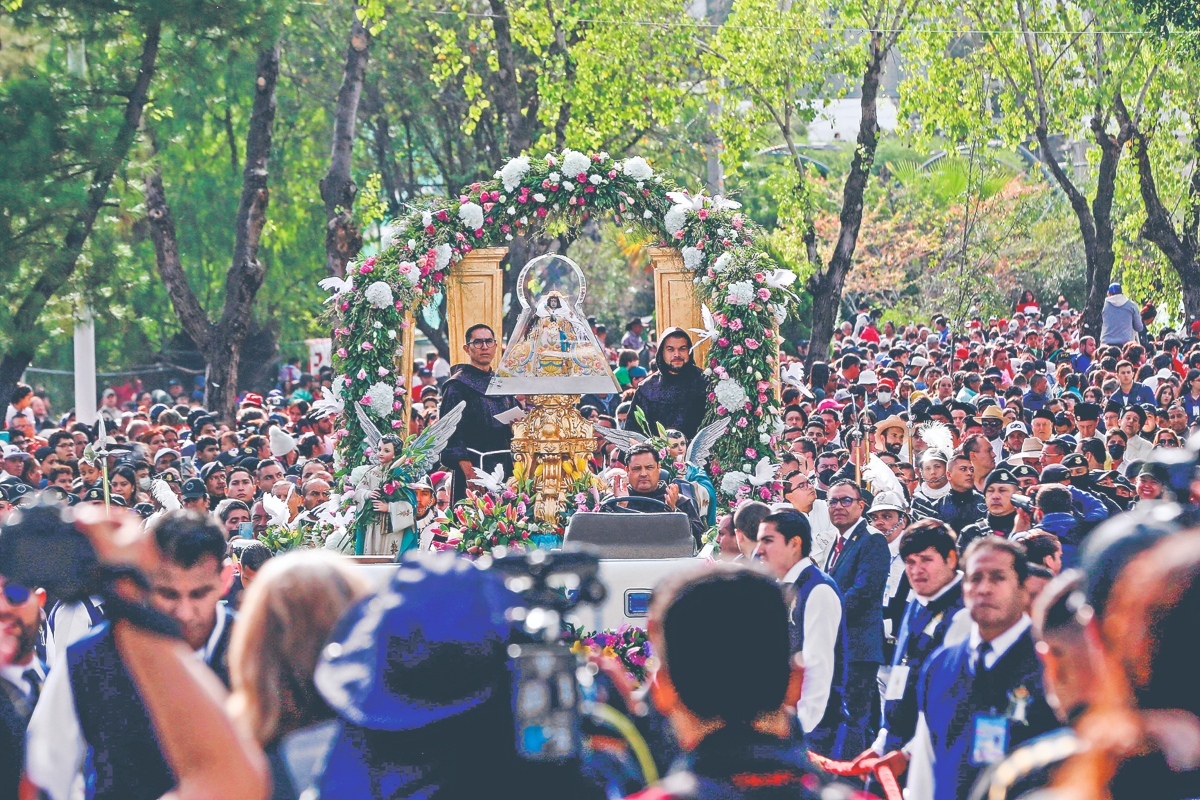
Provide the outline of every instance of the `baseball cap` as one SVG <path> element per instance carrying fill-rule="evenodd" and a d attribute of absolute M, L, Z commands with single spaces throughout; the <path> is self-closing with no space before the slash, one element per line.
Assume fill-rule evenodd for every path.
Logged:
<path fill-rule="evenodd" d="M 202 466 L 199 471 L 200 479 L 206 481 L 213 473 L 224 469 L 223 465 L 217 461 L 212 461 Z"/>
<path fill-rule="evenodd" d="M 4 459 L 15 458 L 30 458 L 29 454 L 16 445 L 8 444 L 9 445 L 4 445 L 2 451 L 0 451 L 0 458 Z"/>
<path fill-rule="evenodd" d="M 1068 481 L 1070 477 L 1069 469 L 1061 464 L 1053 464 L 1045 467 L 1042 472 L 1040 477 L 1041 483 L 1058 483 Z"/>
<path fill-rule="evenodd" d="M 313 677 L 319 693 L 340 718 L 354 725 L 377 731 L 412 731 L 466 712 L 489 700 L 511 678 L 506 665 L 506 647 L 513 631 L 505 612 L 524 603 L 505 587 L 502 577 L 449 554 L 409 553 L 386 588 L 376 596 L 362 600 L 345 613 L 325 646 Z"/>
<path fill-rule="evenodd" d="M 181 496 L 186 500 L 205 498 L 207 497 L 207 491 L 203 480 L 197 478 L 193 478 L 184 482 L 182 486 Z"/>
<path fill-rule="evenodd" d="M 986 478 L 984 488 L 994 485 L 1004 485 L 1019 486 L 1017 480 L 1012 471 L 1006 467 L 1001 467 L 992 471 Z"/>
<path fill-rule="evenodd" d="M 244 406 L 255 406 L 261 408 L 263 405 L 263 398 L 260 394 L 254 393 L 247 393 L 244 397 L 241 404 Z"/>
<path fill-rule="evenodd" d="M 1006 437 L 1014 433 L 1021 433 L 1029 437 L 1030 432 L 1025 423 L 1017 421 L 1009 424 L 1004 430 L 1004 436 Z"/>

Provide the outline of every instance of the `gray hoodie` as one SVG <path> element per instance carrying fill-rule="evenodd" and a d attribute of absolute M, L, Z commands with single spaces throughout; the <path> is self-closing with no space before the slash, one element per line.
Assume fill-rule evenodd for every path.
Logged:
<path fill-rule="evenodd" d="M 1114 294 L 1106 298 L 1102 313 L 1103 321 L 1100 342 L 1104 345 L 1121 345 L 1137 341 L 1137 333 L 1144 329 L 1139 307 L 1123 294 Z"/>

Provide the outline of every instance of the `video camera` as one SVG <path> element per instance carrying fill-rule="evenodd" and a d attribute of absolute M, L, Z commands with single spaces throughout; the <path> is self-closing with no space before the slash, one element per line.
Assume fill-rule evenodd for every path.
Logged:
<path fill-rule="evenodd" d="M 582 754 L 581 721 L 586 705 L 594 699 L 594 671 L 580 665 L 562 637 L 564 618 L 582 604 L 597 605 L 607 598 L 607 590 L 599 577 L 599 558 L 583 548 L 570 548 L 558 551 L 535 550 L 527 554 L 507 555 L 494 559 L 491 568 L 504 575 L 507 588 L 522 597 L 529 606 L 510 609 L 510 620 L 521 624 L 522 640 L 510 643 L 508 650 L 513 677 L 513 706 L 517 752 L 530 761 L 552 762 L 578 759 Z"/>
<path fill-rule="evenodd" d="M 65 602 L 79 601 L 96 592 L 105 579 L 99 566 L 94 548 L 84 534 L 75 526 L 73 509 L 45 496 L 34 505 L 13 509 L 0 530 L 0 573 L 6 580 L 29 587 L 43 588 L 52 596 Z"/>

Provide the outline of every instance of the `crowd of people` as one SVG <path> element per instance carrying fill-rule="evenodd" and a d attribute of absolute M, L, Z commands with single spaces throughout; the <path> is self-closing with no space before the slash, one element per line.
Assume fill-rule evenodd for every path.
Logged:
<path fill-rule="evenodd" d="M 1200 499 L 1194 432 L 1200 416 L 1200 322 L 1183 332 L 1159 326 L 1112 285 L 1099 340 L 1080 332 L 1080 315 L 1062 300 L 1046 310 L 1024 295 L 1011 317 L 886 324 L 867 306 L 838 329 L 830 356 L 803 372 L 804 342 L 779 359 L 782 429 L 765 484 L 732 492 L 683 453 L 707 420 L 707 374 L 695 364 L 689 333 L 631 322 L 618 348 L 593 320 L 621 391 L 580 398 L 579 412 L 598 429 L 667 431 L 667 449 L 598 434 L 590 468 L 619 504 L 647 496 L 688 517 L 700 559 L 656 588 L 648 611 L 649 678 L 637 687 L 612 659 L 600 657 L 587 674 L 608 713 L 588 712 L 572 762 L 525 759 L 513 726 L 528 710 L 510 675 L 513 643 L 530 616 L 496 573 L 441 553 L 433 525 L 498 466 L 511 475 L 511 426 L 502 420 L 520 401 L 486 394 L 501 336 L 484 324 L 469 328 L 458 365 L 432 352 L 413 374 L 410 432 L 417 433 L 466 404 L 437 466 L 402 502 L 360 490 L 352 502 L 379 515 L 380 537 L 342 540 L 337 550 L 394 557 L 410 565 L 379 589 L 345 558 L 323 549 L 274 554 L 267 529 L 312 527 L 351 493 L 337 448 L 341 410 L 332 372 L 306 376 L 290 362 L 273 391 L 242 396 L 234 420 L 221 420 L 174 384 L 164 393 L 106 394 L 99 424 L 52 418 L 50 399 L 21 384 L 10 399 L 0 481 L 0 541 L 38 509 L 67 513 L 104 562 L 127 571 L 69 603 L 0 570 L 0 733 L 0 797 L 161 797 L 469 797 L 502 790 L 562 797 L 892 797 L 899 786 L 909 800 L 1022 797 L 1051 787 L 1077 797 L 1200 797 L 1200 709 L 1188 676 L 1194 640 L 1183 629 L 1200 593 L 1200 537 L 1190 531 Z M 384 436 L 379 449 L 385 467 L 404 441 Z"/>

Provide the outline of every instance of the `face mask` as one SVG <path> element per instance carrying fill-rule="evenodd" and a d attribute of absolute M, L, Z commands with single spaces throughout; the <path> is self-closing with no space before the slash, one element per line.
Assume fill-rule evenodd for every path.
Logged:
<path fill-rule="evenodd" d="M 892 394 L 888 391 L 881 391 L 877 393 L 877 398 L 880 403 L 886 404 L 890 402 L 892 398 Z"/>
<path fill-rule="evenodd" d="M 1126 445 L 1113 444 L 1108 447 L 1108 452 L 1113 459 L 1118 460 L 1122 458 L 1126 451 Z"/>
<path fill-rule="evenodd" d="M 831 469 L 818 471 L 818 477 L 821 483 L 828 485 L 831 483 L 837 473 L 837 470 Z"/>
<path fill-rule="evenodd" d="M 138 486 L 140 490 L 147 491 L 151 488 L 151 479 L 148 477 L 143 477 L 138 479 Z"/>

